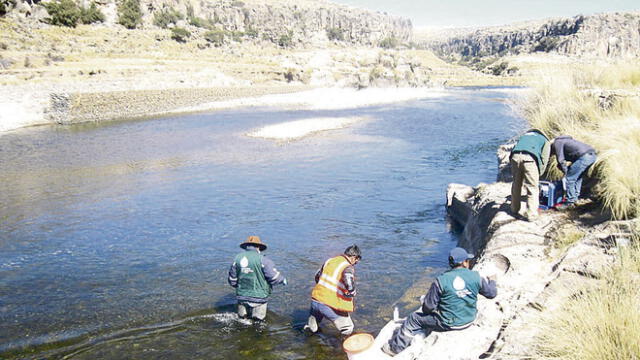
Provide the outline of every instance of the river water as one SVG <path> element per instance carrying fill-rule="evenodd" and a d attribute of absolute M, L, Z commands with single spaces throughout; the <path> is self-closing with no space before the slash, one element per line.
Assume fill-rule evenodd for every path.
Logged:
<path fill-rule="evenodd" d="M 497 89 L 453 89 L 434 97 L 392 104 L 344 110 L 302 110 L 255 108 L 134 121 L 59 127 L 38 127 L 1 135 L 0 141 L 0 358 L 134 359 L 327 359 L 342 354 L 336 331 L 326 322 L 322 334 L 308 337 L 301 329 L 306 320 L 314 274 L 324 260 L 357 243 L 363 251 L 363 259 L 357 266 L 357 309 L 353 316 L 358 331 L 377 332 L 391 316 L 391 308 L 415 282 L 445 269 L 447 251 L 456 244 L 458 234 L 448 223 L 444 206 L 446 185 L 452 181 L 469 184 L 494 181 L 496 174 L 495 148 L 516 133 L 523 121 L 512 114 L 507 103 L 510 92 Z M 289 286 L 274 288 L 266 324 L 239 321 L 233 314 L 233 289 L 226 284 L 227 269 L 246 236 L 258 234 L 269 247 L 266 253 L 289 279 Z M 367 119 L 342 129 L 323 132 L 288 142 L 249 137 L 245 134 L 267 125 L 318 117 L 346 117 L 363 116 Z"/>

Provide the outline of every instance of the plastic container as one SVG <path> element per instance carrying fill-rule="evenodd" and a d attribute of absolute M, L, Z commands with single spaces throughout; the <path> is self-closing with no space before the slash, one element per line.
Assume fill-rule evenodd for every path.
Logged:
<path fill-rule="evenodd" d="M 549 181 L 539 181 L 539 208 L 545 210 L 550 209 L 554 207 L 563 201 L 563 185 L 562 181 L 557 181 L 553 182 Z"/>
<path fill-rule="evenodd" d="M 372 358 L 366 353 L 371 349 L 374 342 L 373 336 L 367 333 L 359 333 L 349 336 L 343 343 L 343 348 L 347 355 L 349 360 L 362 360 Z"/>

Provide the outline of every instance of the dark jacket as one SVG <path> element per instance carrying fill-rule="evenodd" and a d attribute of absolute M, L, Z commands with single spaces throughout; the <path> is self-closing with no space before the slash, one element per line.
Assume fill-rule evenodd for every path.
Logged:
<path fill-rule="evenodd" d="M 566 175 L 567 169 L 566 161 L 574 162 L 587 153 L 595 153 L 595 149 L 589 145 L 576 140 L 566 134 L 555 138 L 552 144 L 552 149 L 557 159 L 558 166 Z"/>

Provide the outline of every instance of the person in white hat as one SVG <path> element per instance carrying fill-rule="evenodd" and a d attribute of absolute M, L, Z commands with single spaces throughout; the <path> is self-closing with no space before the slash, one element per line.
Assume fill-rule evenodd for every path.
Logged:
<path fill-rule="evenodd" d="M 266 316 L 268 299 L 271 293 L 273 285 L 280 284 L 287 285 L 287 279 L 277 270 L 273 262 L 261 253 L 267 249 L 267 245 L 257 236 L 249 236 L 246 241 L 240 244 L 240 247 L 245 250 L 235 257 L 234 261 L 229 270 L 228 279 L 228 283 L 236 289 L 237 309 L 238 316 L 242 318 L 249 316 L 254 319 L 260 320 L 264 320 Z"/>

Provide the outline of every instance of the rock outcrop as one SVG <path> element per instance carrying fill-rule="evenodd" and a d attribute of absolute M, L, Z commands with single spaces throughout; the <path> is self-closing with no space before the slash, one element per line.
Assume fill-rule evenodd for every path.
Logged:
<path fill-rule="evenodd" d="M 513 54 L 523 54 L 537 52 L 553 53 L 572 56 L 591 57 L 630 58 L 640 56 L 640 12 L 627 12 L 625 13 L 608 13 L 589 16 L 580 16 L 525 23 L 517 25 L 461 30 L 442 34 L 427 41 L 426 45 L 440 55 L 457 60 L 473 57 L 498 56 Z"/>
<path fill-rule="evenodd" d="M 322 1 L 250 0 L 223 0 L 212 2 L 185 0 L 140 0 L 143 28 L 154 27 L 154 17 L 158 12 L 171 9 L 180 13 L 182 18 L 176 25 L 188 28 L 194 20 L 207 23 L 207 27 L 229 32 L 236 36 L 248 35 L 246 40 L 252 39 L 291 42 L 292 46 L 310 44 L 331 40 L 340 40 L 354 44 L 378 46 L 384 39 L 392 39 L 397 42 L 408 42 L 413 34 L 411 20 L 382 13 Z M 12 12 L 15 16 L 44 18 L 48 15 L 38 1 L 26 0 L 17 0 Z M 96 4 L 106 17 L 105 25 L 114 26 L 117 22 L 117 0 L 96 0 Z M 84 6 L 88 6 L 93 1 L 83 0 Z"/>

